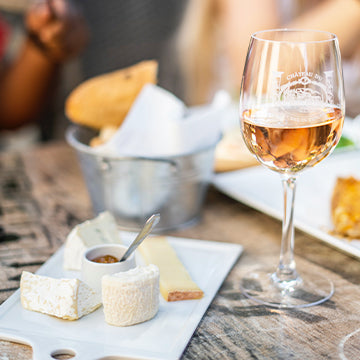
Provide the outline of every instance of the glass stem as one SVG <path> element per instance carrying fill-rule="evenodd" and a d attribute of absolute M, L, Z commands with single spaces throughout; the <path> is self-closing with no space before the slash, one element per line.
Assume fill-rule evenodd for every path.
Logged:
<path fill-rule="evenodd" d="M 298 275 L 296 271 L 296 267 L 294 259 L 294 227 L 293 223 L 294 211 L 294 204 L 296 185 L 296 178 L 285 176 L 282 179 L 284 198 L 284 213 L 282 229 L 282 236 L 280 258 L 278 267 L 276 272 L 277 282 L 290 282 L 298 279 Z"/>

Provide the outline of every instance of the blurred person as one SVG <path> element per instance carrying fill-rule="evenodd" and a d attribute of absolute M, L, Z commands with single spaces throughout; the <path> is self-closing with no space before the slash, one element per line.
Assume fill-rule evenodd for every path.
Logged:
<path fill-rule="evenodd" d="M 297 28 L 309 28 L 329 31 L 337 35 L 339 42 L 342 58 L 346 104 L 346 115 L 352 117 L 360 114 L 360 2 L 356 0 L 325 0 L 315 2 L 316 6 L 312 6 L 311 2 L 302 0 L 301 4 L 305 4 L 304 9 L 300 8 L 301 13 L 288 23 L 288 27 Z"/>
<path fill-rule="evenodd" d="M 177 37 L 177 49 L 182 76 L 184 80 L 184 98 L 189 105 L 196 105 L 208 102 L 218 88 L 224 88 L 233 93 L 240 85 L 241 74 L 249 42 L 250 35 L 255 31 L 270 28 L 276 28 L 279 23 L 279 17 L 276 11 L 277 0 L 254 0 L 250 1 L 244 0 L 189 0 Z"/>
<path fill-rule="evenodd" d="M 184 79 L 184 93 L 188 104 L 199 104 L 209 101 L 215 91 L 220 88 L 226 88 L 237 100 L 248 46 L 251 34 L 261 30 L 280 28 L 290 28 L 322 30 L 329 31 L 336 34 L 339 40 L 343 61 L 347 106 L 347 113 L 352 116 L 360 113 L 360 46 L 360 1 L 355 0 L 207 0 L 189 0 L 177 38 L 177 49 L 182 75 Z"/>
<path fill-rule="evenodd" d="M 12 60 L 5 57 L 6 41 L 12 30 L 1 17 L 0 21 L 0 132 L 22 129 L 26 125 L 35 124 L 47 108 L 53 99 L 62 66 L 70 60 L 74 58 L 83 51 L 88 41 L 88 30 L 84 19 L 78 7 L 68 0 L 33 1 L 25 14 L 24 23 L 26 31 L 26 35 L 20 50 Z"/>
<path fill-rule="evenodd" d="M 104 1 L 94 0 L 85 0 L 83 8 L 84 14 L 88 22 L 91 34 L 91 40 L 81 58 L 80 66 L 81 76 L 85 79 L 108 72 L 127 67 L 143 60 L 153 59 L 158 61 L 158 84 L 177 95 L 181 96 L 181 81 L 179 77 L 174 38 L 182 17 L 183 11 L 187 2 L 183 0 L 108 0 Z"/>

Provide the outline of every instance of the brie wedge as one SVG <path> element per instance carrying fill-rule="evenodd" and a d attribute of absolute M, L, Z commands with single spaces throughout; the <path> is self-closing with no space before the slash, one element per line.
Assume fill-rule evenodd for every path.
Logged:
<path fill-rule="evenodd" d="M 64 269 L 69 270 L 75 270 L 80 271 L 81 267 L 82 257 L 86 249 L 96 245 L 112 243 L 122 243 L 115 219 L 110 212 L 104 212 L 99 214 L 96 218 L 84 222 L 76 226 L 69 234 L 65 243 L 64 254 Z"/>
<path fill-rule="evenodd" d="M 155 316 L 159 307 L 159 269 L 153 264 L 146 266 L 139 266 L 131 270 L 110 275 L 104 275 L 102 279 L 102 297 L 105 319 L 108 324 L 118 326 L 127 326 L 147 321 Z"/>
<path fill-rule="evenodd" d="M 35 311 L 50 315 L 67 320 L 76 320 L 98 308 L 101 304 L 101 299 L 99 295 L 86 284 L 78 279 L 59 279 L 33 274 L 23 270 L 20 283 L 21 301 L 22 306 L 28 310 Z"/>

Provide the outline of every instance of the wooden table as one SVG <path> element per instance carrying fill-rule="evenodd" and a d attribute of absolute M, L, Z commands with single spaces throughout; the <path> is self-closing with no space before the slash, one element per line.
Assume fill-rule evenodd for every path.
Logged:
<path fill-rule="evenodd" d="M 322 305 L 300 310 L 276 310 L 251 302 L 240 293 L 239 286 L 240 278 L 250 265 L 262 262 L 276 264 L 278 259 L 281 228 L 280 222 L 231 199 L 211 187 L 204 208 L 202 220 L 196 226 L 167 234 L 170 235 L 243 244 L 245 250 L 225 281 L 199 325 L 183 355 L 184 359 L 339 359 L 339 343 L 349 333 L 360 328 L 360 265 L 359 261 L 329 247 L 318 240 L 303 233 L 297 232 L 295 252 L 298 265 L 308 267 L 331 278 L 335 286 L 335 294 L 330 300 Z M 4 301 L 19 287 L 19 278 L 22 270 L 35 271 L 55 252 L 75 225 L 94 216 L 75 155 L 65 143 L 54 143 L 19 154 L 6 153 L 0 156 L 0 265 L 1 269 L 0 302 Z M 0 340 L 0 359 L 25 360 L 32 358 L 32 350 L 28 346 Z M 360 358 L 359 353 L 352 358 Z"/>

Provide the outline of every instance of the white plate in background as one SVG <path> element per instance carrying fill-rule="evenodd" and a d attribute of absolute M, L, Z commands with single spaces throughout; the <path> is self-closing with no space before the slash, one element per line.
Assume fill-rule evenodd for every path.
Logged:
<path fill-rule="evenodd" d="M 348 151 L 343 150 L 334 153 L 313 168 L 306 170 L 298 175 L 295 199 L 295 209 L 294 224 L 299 229 L 324 241 L 328 244 L 360 259 L 360 240 L 351 241 L 333 236 L 330 233 L 333 228 L 330 211 L 332 193 L 337 177 L 353 176 L 360 179 L 360 150 Z M 262 166 L 258 166 L 216 175 L 213 180 L 213 184 L 222 192 L 237 200 L 269 215 L 281 220 L 283 212 L 283 196 L 280 175 Z"/>

